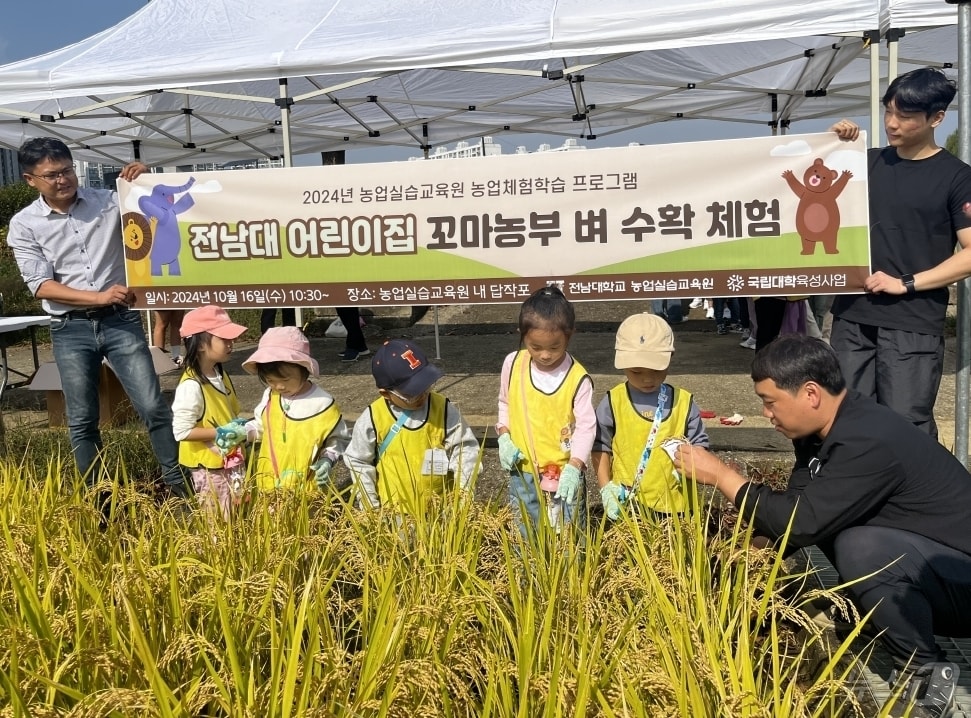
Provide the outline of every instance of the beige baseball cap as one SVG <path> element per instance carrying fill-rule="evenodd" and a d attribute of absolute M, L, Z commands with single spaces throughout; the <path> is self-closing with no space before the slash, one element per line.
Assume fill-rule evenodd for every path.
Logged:
<path fill-rule="evenodd" d="M 674 349 L 674 339 L 672 329 L 663 318 L 649 313 L 641 313 L 629 317 L 623 321 L 617 331 L 615 343 L 615 365 L 616 369 L 643 368 L 658 370 L 664 370 L 668 368 Z"/>

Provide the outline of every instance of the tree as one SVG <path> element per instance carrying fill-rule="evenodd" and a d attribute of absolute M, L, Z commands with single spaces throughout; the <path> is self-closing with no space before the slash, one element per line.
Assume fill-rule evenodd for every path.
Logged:
<path fill-rule="evenodd" d="M 24 182 L 0 186 L 0 228 L 7 226 L 14 214 L 34 201 L 38 195 L 37 191 Z"/>
<path fill-rule="evenodd" d="M 958 156 L 958 131 L 954 130 L 947 138 L 945 144 L 945 149 L 953 155 Z"/>
<path fill-rule="evenodd" d="M 7 227 L 12 216 L 35 200 L 38 192 L 24 181 L 0 187 L 0 314 L 24 315 L 40 313 L 40 306 L 23 281 L 11 251 L 6 243 Z"/>

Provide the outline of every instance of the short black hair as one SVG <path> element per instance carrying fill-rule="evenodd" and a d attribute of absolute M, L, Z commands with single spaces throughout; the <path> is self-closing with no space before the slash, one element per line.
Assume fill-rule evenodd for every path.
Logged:
<path fill-rule="evenodd" d="M 22 170 L 28 173 L 41 162 L 46 159 L 53 160 L 65 160 L 73 163 L 72 153 L 65 143 L 59 139 L 51 137 L 40 137 L 28 140 L 21 145 L 18 152 L 18 159 Z"/>
<path fill-rule="evenodd" d="M 754 383 L 771 378 L 781 390 L 793 393 L 807 382 L 815 382 L 831 394 L 836 395 L 845 389 L 846 385 L 835 351 L 822 340 L 798 334 L 786 334 L 778 337 L 758 351 L 752 363 L 751 376 Z"/>
<path fill-rule="evenodd" d="M 898 110 L 905 112 L 923 113 L 928 117 L 942 111 L 946 111 L 956 95 L 957 85 L 939 69 L 928 67 L 916 69 L 896 77 L 889 85 L 882 99 L 882 103 L 886 108 L 892 101 Z"/>

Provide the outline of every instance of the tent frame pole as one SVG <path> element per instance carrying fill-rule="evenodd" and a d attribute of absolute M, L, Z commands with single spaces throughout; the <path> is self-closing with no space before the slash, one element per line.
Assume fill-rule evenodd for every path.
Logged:
<path fill-rule="evenodd" d="M 957 344 L 955 386 L 955 404 L 954 454 L 967 469 L 969 463 L 969 388 L 971 384 L 971 328 L 968 324 L 968 319 L 971 315 L 971 278 L 966 278 L 957 285 Z M 958 59 L 959 71 L 958 86 L 960 90 L 958 97 L 958 157 L 966 163 L 971 164 L 971 66 L 971 0 L 962 0 L 958 5 Z M 960 251 L 971 251 L 970 247 Z"/>
<path fill-rule="evenodd" d="M 880 84 L 880 45 L 879 32 L 875 31 L 869 45 L 870 89 L 870 124 L 869 143 L 870 147 L 876 147 L 880 132 L 881 122 L 880 99 L 881 95 Z"/>
<path fill-rule="evenodd" d="M 288 81 L 286 77 L 279 80 L 279 97 L 275 103 L 280 107 L 281 114 L 280 125 L 281 123 L 284 168 L 288 168 L 292 167 L 292 155 L 290 121 L 290 108 L 294 101 L 289 95 L 288 90 Z M 304 323 L 303 324 L 302 307 L 295 307 L 295 320 L 298 327 L 302 327 Z"/>

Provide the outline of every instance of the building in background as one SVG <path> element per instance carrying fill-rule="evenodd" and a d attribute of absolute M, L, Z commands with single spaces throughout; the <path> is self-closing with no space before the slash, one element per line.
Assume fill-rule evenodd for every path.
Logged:
<path fill-rule="evenodd" d="M 0 186 L 16 183 L 22 180 L 16 151 L 8 149 L 0 148 Z"/>
<path fill-rule="evenodd" d="M 437 146 L 428 157 L 410 157 L 408 161 L 418 161 L 426 159 L 453 159 L 460 158 L 497 156 L 502 155 L 502 147 L 489 136 L 485 136 L 474 142 L 462 141 L 458 142 L 452 150 L 445 146 Z M 540 144 L 534 152 L 560 152 L 588 149 L 584 146 L 579 144 L 578 140 L 573 138 L 567 138 L 561 147 L 553 147 L 547 143 Z M 524 146 L 518 146 L 514 154 L 530 154 L 529 150 Z"/>
<path fill-rule="evenodd" d="M 151 168 L 151 172 L 177 172 L 190 173 L 194 172 L 248 169 L 276 168 L 283 167 L 283 159 L 264 159 L 255 160 L 243 160 L 226 163 L 201 163 Z M 101 188 L 114 189 L 122 167 L 83 161 L 76 161 L 75 163 L 80 185 L 89 188 Z"/>
<path fill-rule="evenodd" d="M 75 167 L 78 178 L 79 186 L 97 189 L 114 189 L 121 170 L 120 166 L 101 164 L 80 160 L 75 162 Z"/>
<path fill-rule="evenodd" d="M 156 171 L 190 173 L 195 172 L 253 169 L 282 168 L 284 163 L 282 158 L 274 159 L 261 158 L 250 160 L 240 160 L 223 163 L 200 163 L 165 167 Z"/>
<path fill-rule="evenodd" d="M 567 138 L 562 145 L 558 147 L 553 147 L 548 143 L 544 143 L 539 145 L 535 152 L 537 153 L 550 152 L 560 152 L 582 150 L 587 150 L 586 146 L 580 145 L 577 139 L 573 138 Z M 517 146 L 515 154 L 530 154 L 525 146 Z"/>

